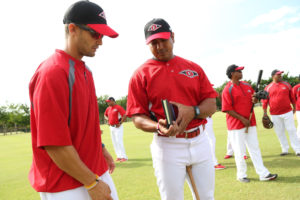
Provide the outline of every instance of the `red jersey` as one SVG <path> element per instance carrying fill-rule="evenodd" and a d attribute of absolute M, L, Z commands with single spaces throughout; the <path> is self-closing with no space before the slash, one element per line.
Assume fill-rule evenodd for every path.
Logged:
<path fill-rule="evenodd" d="M 85 65 L 85 63 L 72 57 L 61 50 L 57 50 L 54 54 L 42 63 L 36 71 L 30 82 L 29 89 L 31 105 L 31 121 L 33 160 L 29 175 L 30 182 L 34 189 L 40 192 L 58 192 L 67 190 L 82 186 L 82 184 L 57 167 L 57 166 L 51 159 L 43 147 L 46 146 L 62 146 L 73 145 L 77 151 L 80 158 L 86 165 L 89 169 L 100 176 L 108 169 L 106 162 L 102 153 L 100 128 L 98 108 L 93 78 L 91 73 Z"/>
<path fill-rule="evenodd" d="M 135 114 L 144 114 L 150 117 L 152 116 L 158 120 L 161 119 L 165 119 L 165 116 L 161 101 L 162 99 L 166 99 L 186 105 L 191 106 L 199 105 L 205 98 L 216 98 L 217 94 L 209 81 L 202 68 L 196 64 L 192 62 L 176 56 L 167 62 L 164 62 L 150 59 L 135 71 L 135 72 L 131 78 L 129 85 L 127 105 L 127 116 L 130 117 Z M 187 130 L 206 123 L 206 119 L 193 119 L 187 127 Z M 177 115 L 177 110 L 175 107 L 175 114 Z"/>
<path fill-rule="evenodd" d="M 117 105 L 111 106 L 109 106 L 105 111 L 104 115 L 108 117 L 108 121 L 109 125 L 114 125 L 118 124 L 120 119 L 124 116 L 125 112 L 124 108 L 122 106 L 115 104 Z"/>
<path fill-rule="evenodd" d="M 254 92 L 254 91 L 250 84 L 246 82 L 242 81 L 239 82 L 239 85 L 233 84 L 230 80 L 227 84 L 223 90 L 222 95 L 222 110 L 223 112 L 232 110 L 247 119 L 249 119 L 251 111 L 252 105 L 252 96 Z M 227 113 L 226 114 L 226 118 L 227 126 L 228 130 L 232 130 L 241 129 L 245 127 L 245 126 L 239 119 L 235 118 Z M 250 126 L 254 126 L 256 125 L 256 121 L 254 111 L 253 109 L 253 114 L 250 121 Z"/>
<path fill-rule="evenodd" d="M 270 114 L 273 115 L 278 115 L 286 113 L 292 111 L 291 103 L 294 104 L 295 100 L 292 93 L 292 88 L 290 84 L 284 81 L 282 81 L 277 83 L 273 82 L 266 86 L 264 90 L 265 90 L 269 93 L 269 97 L 268 99 L 262 100 L 263 105 L 263 109 L 267 109 L 268 105 L 270 106 Z"/>
<path fill-rule="evenodd" d="M 296 102 L 295 105 L 296 103 L 296 110 L 299 111 L 300 111 L 300 83 L 296 85 L 293 87 L 293 95 Z"/>

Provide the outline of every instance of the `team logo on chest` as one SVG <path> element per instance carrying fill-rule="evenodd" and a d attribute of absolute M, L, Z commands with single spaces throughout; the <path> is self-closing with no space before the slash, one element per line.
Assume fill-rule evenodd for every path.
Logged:
<path fill-rule="evenodd" d="M 178 73 L 181 74 L 182 74 L 190 78 L 193 78 L 199 75 L 198 74 L 196 71 L 191 70 L 187 69 L 189 70 L 184 70 Z"/>

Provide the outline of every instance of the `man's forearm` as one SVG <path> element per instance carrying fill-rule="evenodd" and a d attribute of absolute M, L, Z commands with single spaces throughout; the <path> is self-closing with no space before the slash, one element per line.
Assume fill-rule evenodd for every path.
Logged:
<path fill-rule="evenodd" d="M 154 121 L 150 119 L 151 118 L 143 114 L 137 114 L 132 116 L 132 120 L 134 124 L 137 128 L 142 130 L 146 132 L 155 132 L 157 128 L 157 122 Z"/>
<path fill-rule="evenodd" d="M 204 119 L 208 117 L 213 115 L 216 111 L 217 106 L 216 105 L 216 99 L 214 98 L 208 98 L 204 100 L 200 103 L 199 107 L 200 111 L 200 115 L 197 116 L 197 118 L 201 118 Z"/>
<path fill-rule="evenodd" d="M 44 147 L 50 157 L 53 161 L 61 170 L 65 172 L 84 185 L 88 185 L 95 181 L 95 174 L 83 163 L 78 154 L 76 150 L 73 146 L 46 146 Z"/>

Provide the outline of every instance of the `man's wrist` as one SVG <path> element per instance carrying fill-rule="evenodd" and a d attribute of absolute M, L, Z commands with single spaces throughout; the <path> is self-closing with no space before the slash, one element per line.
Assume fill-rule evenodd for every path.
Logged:
<path fill-rule="evenodd" d="M 200 115 L 200 110 L 198 106 L 193 106 L 195 116 L 193 117 L 196 118 Z"/>

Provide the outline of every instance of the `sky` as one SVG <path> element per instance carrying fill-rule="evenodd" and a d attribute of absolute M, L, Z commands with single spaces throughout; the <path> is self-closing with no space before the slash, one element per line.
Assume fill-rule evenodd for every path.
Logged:
<path fill-rule="evenodd" d="M 85 57 L 83 59 L 92 71 L 94 77 L 97 96 L 108 95 L 117 99 L 127 95 L 129 81 L 134 71 L 148 59 L 153 56 L 145 42 L 143 29 L 146 23 L 154 18 L 164 18 L 170 25 L 175 35 L 174 54 L 199 64 L 215 87 L 222 85 L 227 79 L 225 74 L 227 66 L 234 64 L 245 67 L 243 75 L 244 79 L 256 82 L 259 69 L 264 70 L 262 79 L 268 79 L 273 69 L 280 69 L 294 76 L 298 76 L 300 72 L 300 0 L 158 0 L 145 1 L 141 0 L 90 0 L 100 5 L 104 9 L 109 26 L 119 33 L 119 38 L 113 39 L 105 36 L 102 46 L 97 49 L 96 56 L 91 58 Z M 65 43 L 63 16 L 68 7 L 76 1 L 72 0 L 17 0 L 13 1 L 1 1 L 0 8 L 1 29 L 0 34 L 0 53 L 1 57 L 0 72 L 0 106 L 13 103 L 29 104 L 28 86 L 31 78 L 40 63 L 54 53 L 55 49 L 64 49 Z"/>

